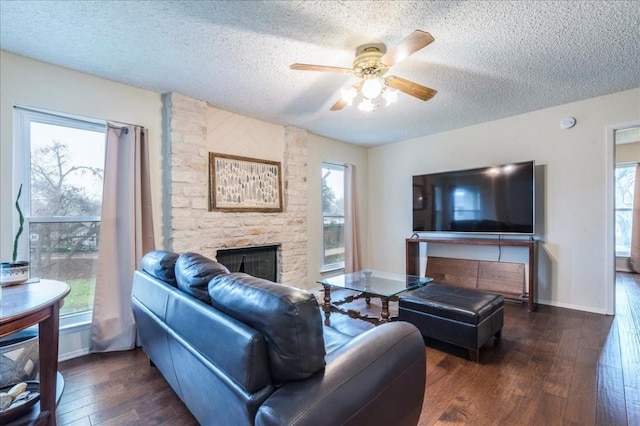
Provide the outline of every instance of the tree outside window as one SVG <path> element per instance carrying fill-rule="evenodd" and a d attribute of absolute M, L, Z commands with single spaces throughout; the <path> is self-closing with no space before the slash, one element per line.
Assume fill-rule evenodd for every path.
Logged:
<path fill-rule="evenodd" d="M 106 126 L 102 125 L 33 111 L 19 110 L 22 126 L 22 138 L 24 146 L 28 148 L 25 174 L 30 194 L 28 198 L 26 219 L 31 277 L 52 279 L 66 282 L 72 289 L 61 310 L 61 315 L 75 314 L 92 310 L 96 277 L 101 210 Z"/>
<path fill-rule="evenodd" d="M 328 163 L 323 163 L 322 170 L 322 205 L 323 227 L 323 258 L 322 265 L 324 270 L 344 268 L 345 255 L 344 238 L 344 184 L 345 174 L 344 165 L 339 165 Z"/>

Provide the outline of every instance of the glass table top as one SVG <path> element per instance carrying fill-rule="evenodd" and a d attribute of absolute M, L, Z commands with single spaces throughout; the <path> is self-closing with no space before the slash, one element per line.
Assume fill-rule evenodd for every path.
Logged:
<path fill-rule="evenodd" d="M 375 296 L 392 297 L 404 291 L 411 290 L 424 285 L 433 280 L 433 278 L 409 275 L 397 274 L 372 270 L 365 270 L 356 272 L 327 278 L 318 281 L 318 283 L 327 286 L 364 292 Z"/>

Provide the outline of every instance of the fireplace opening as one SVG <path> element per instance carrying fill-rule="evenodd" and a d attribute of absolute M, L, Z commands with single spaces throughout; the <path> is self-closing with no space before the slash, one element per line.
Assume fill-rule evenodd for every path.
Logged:
<path fill-rule="evenodd" d="M 277 282 L 278 264 L 277 256 L 279 245 L 269 245 L 267 246 L 256 246 L 235 248 L 223 249 L 218 250 L 216 256 L 217 261 L 227 267 L 230 272 L 243 272 L 253 276 Z"/>

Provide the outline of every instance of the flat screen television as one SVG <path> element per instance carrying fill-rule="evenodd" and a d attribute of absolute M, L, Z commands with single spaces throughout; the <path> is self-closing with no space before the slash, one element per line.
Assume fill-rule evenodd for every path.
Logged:
<path fill-rule="evenodd" d="M 413 232 L 439 232 L 493 234 L 512 234 L 533 235 L 535 231 L 535 165 L 532 161 L 461 170 L 425 174 L 413 176 Z"/>

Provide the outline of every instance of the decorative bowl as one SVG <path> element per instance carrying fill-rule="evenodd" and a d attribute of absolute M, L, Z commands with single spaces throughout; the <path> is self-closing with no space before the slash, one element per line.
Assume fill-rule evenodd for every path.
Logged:
<path fill-rule="evenodd" d="M 0 411 L 0 423 L 4 425 L 28 413 L 32 408 L 40 399 L 39 387 L 39 381 L 24 381 L 27 385 L 26 389 L 29 393 L 27 397 L 23 399 L 21 404 L 17 404 L 6 409 Z M 11 389 L 12 385 L 0 388 L 0 391 L 5 392 Z"/>
<path fill-rule="evenodd" d="M 29 279 L 29 262 L 25 261 L 20 261 L 16 262 L 2 262 L 0 265 L 0 285 L 4 286 L 9 285 L 21 284 Z"/>

